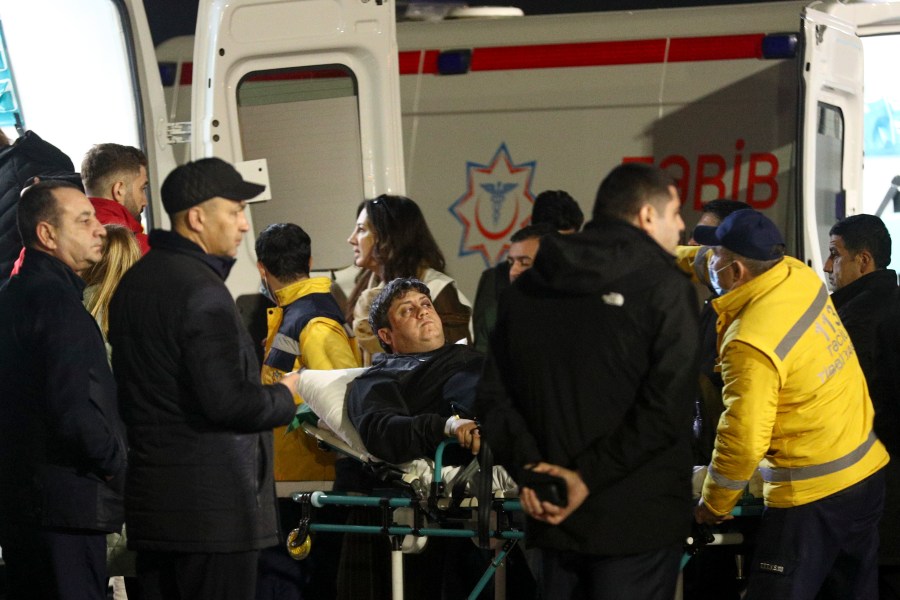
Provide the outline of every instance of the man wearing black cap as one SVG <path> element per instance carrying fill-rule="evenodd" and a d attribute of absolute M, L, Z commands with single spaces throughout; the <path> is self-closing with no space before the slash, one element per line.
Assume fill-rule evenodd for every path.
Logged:
<path fill-rule="evenodd" d="M 113 369 L 118 382 L 120 403 L 128 432 L 130 448 L 125 504 L 130 548 L 137 550 L 138 585 L 141 599 L 249 599 L 254 597 L 258 550 L 277 543 L 272 456 L 272 428 L 291 422 L 295 411 L 292 395 L 298 376 L 289 373 L 277 384 L 261 386 L 253 342 L 242 324 L 224 281 L 248 226 L 244 202 L 260 193 L 265 187 L 244 181 L 231 165 L 215 157 L 185 164 L 172 172 L 162 185 L 162 202 L 172 221 L 172 231 L 153 230 L 150 235 L 151 251 L 124 276 L 111 303 L 109 339 L 113 346 Z"/>
<path fill-rule="evenodd" d="M 750 571 L 747 599 L 808 599 L 824 588 L 835 598 L 877 598 L 878 522 L 882 512 L 884 493 L 883 469 L 889 457 L 873 431 L 873 408 L 853 345 L 823 285 L 814 272 L 798 260 L 784 256 L 784 241 L 775 224 L 755 210 L 742 210 L 729 215 L 718 227 L 697 226 L 693 239 L 715 249 L 707 267 L 711 284 L 722 294 L 712 303 L 719 316 L 717 326 L 725 411 L 719 423 L 715 448 L 695 516 L 698 522 L 718 523 L 728 518 L 757 466 L 763 475 L 766 507 L 760 525 L 756 552 Z"/>

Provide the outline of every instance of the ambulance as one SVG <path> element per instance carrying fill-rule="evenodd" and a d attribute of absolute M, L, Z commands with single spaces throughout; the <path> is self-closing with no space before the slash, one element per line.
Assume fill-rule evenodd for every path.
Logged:
<path fill-rule="evenodd" d="M 0 0 L 3 49 L 0 77 L 0 123 L 7 131 L 32 129 L 70 154 L 76 166 L 92 143 L 112 141 L 143 147 L 150 160 L 152 199 L 145 216 L 147 228 L 169 226 L 158 193 L 161 181 L 179 162 L 213 155 L 238 164 L 247 178 L 267 184 L 267 190 L 249 209 L 252 225 L 227 283 L 236 296 L 256 293 L 255 234 L 271 222 L 300 223 L 312 236 L 314 267 L 334 271 L 351 263 L 350 233 L 360 201 L 384 193 L 409 195 L 420 205 L 462 291 L 472 298 L 481 271 L 503 259 L 510 235 L 528 221 L 534 196 L 546 189 L 564 189 L 575 197 L 589 217 L 599 180 L 618 163 L 639 160 L 664 167 L 676 177 L 689 229 L 696 221 L 703 202 L 721 197 L 743 200 L 772 217 L 783 228 L 791 252 L 821 272 L 830 226 L 844 216 L 863 212 L 881 215 L 899 241 L 900 84 L 895 65 L 900 53 L 900 2 L 789 2 L 541 16 L 398 21 L 398 7 L 385 0 L 200 0 L 195 35 L 153 47 L 142 2 L 134 0 Z"/>

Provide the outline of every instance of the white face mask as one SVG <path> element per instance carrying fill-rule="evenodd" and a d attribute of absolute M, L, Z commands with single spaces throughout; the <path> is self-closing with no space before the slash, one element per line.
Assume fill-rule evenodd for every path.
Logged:
<path fill-rule="evenodd" d="M 734 261 L 718 269 L 709 269 L 709 280 L 710 284 L 717 296 L 721 296 L 731 290 L 724 290 L 719 281 L 719 273 L 723 270 L 731 266 L 734 262 Z"/>
<path fill-rule="evenodd" d="M 277 305 L 278 303 L 274 295 L 267 284 L 265 278 L 261 278 L 259 289 L 259 293 L 268 299 L 273 303 Z"/>

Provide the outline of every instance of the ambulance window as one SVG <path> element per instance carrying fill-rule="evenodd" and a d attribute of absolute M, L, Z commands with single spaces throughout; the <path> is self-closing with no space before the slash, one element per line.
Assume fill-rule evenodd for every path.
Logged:
<path fill-rule="evenodd" d="M 132 66 L 133 49 L 131 45 L 129 20 L 122 0 L 44 0 L 40 2 L 13 0 L 0 0 L 0 22 L 4 44 L 0 77 L 0 109 L 3 131 L 12 139 L 18 137 L 15 123 L 18 118 L 22 130 L 30 129 L 69 155 L 77 169 L 85 152 L 95 143 L 102 141 L 141 146 L 138 115 L 140 99 Z"/>
<path fill-rule="evenodd" d="M 357 86 L 355 75 L 343 65 L 322 66 L 251 72 L 242 79 L 237 90 L 239 126 L 244 160 L 267 158 L 272 200 L 251 205 L 255 234 L 274 222 L 294 222 L 305 228 L 312 237 L 316 267 L 321 269 L 345 266 L 350 260 L 346 239 L 356 215 L 356 207 L 364 197 Z"/>
<path fill-rule="evenodd" d="M 900 174 L 900 81 L 896 74 L 896 57 L 900 55 L 900 35 L 893 34 L 865 37 L 861 38 L 864 52 L 864 126 L 863 212 L 879 215 L 885 223 L 893 239 L 891 268 L 897 268 L 900 262 L 900 213 L 895 212 L 893 203 L 889 201 L 883 205 L 886 195 L 897 190 L 892 185 L 892 179 Z"/>
<path fill-rule="evenodd" d="M 834 223 L 845 216 L 842 177 L 844 126 L 844 119 L 841 110 L 837 107 L 819 102 L 818 107 L 816 143 L 815 188 L 817 193 L 815 198 L 817 226 L 819 237 L 823 242 L 823 255 L 827 255 L 828 232 Z"/>

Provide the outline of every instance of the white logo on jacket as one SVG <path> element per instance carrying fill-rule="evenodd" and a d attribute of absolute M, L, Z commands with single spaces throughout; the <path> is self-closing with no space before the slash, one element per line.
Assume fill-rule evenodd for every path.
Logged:
<path fill-rule="evenodd" d="M 622 294 L 615 292 L 611 292 L 602 295 L 602 299 L 607 305 L 614 306 L 623 306 L 625 301 L 624 297 Z"/>

